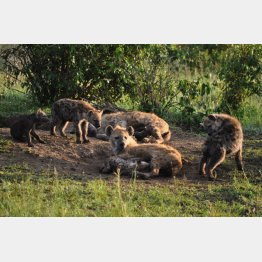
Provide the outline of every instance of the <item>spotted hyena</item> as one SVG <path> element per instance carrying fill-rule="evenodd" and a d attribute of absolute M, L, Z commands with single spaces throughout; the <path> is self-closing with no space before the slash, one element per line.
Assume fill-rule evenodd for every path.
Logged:
<path fill-rule="evenodd" d="M 203 119 L 205 120 L 201 124 L 207 132 L 208 136 L 204 144 L 203 151 L 203 156 L 200 162 L 199 174 L 202 175 L 206 174 L 211 181 L 215 178 L 214 173 L 215 168 L 222 163 L 227 155 L 235 155 L 236 164 L 239 171 L 243 171 L 242 155 L 242 151 L 243 135 L 242 128 L 240 122 L 235 118 L 229 115 L 225 114 L 212 114 L 207 117 Z"/>
<path fill-rule="evenodd" d="M 36 134 L 35 130 L 36 126 L 45 123 L 49 122 L 49 120 L 45 113 L 40 109 L 39 108 L 36 112 L 30 115 L 24 117 L 13 124 L 10 128 L 10 133 L 12 137 L 16 140 L 24 142 L 27 142 L 29 147 L 33 147 L 32 138 L 36 138 L 39 142 L 44 144 L 45 142 Z"/>
<path fill-rule="evenodd" d="M 137 111 L 133 111 L 129 112 L 119 112 L 115 113 L 107 114 L 102 117 L 101 129 L 104 130 L 110 124 L 113 128 L 117 125 L 122 125 L 120 126 L 125 127 L 132 126 L 135 131 L 134 135 L 138 141 L 149 142 L 154 143 L 158 143 L 158 144 L 169 141 L 171 137 L 171 133 L 167 122 L 156 115 L 152 113 L 149 113 Z"/>
<path fill-rule="evenodd" d="M 137 144 L 136 140 L 133 138 L 134 132 L 133 127 L 128 127 L 127 129 L 118 125 L 114 128 L 110 125 L 106 127 L 106 133 L 109 137 L 109 140 L 113 150 L 114 154 L 124 159 L 133 158 L 131 157 L 139 158 L 143 161 L 150 163 L 149 172 L 145 172 L 141 177 L 145 178 L 149 178 L 158 175 L 161 169 L 168 173 L 174 175 L 178 174 L 182 167 L 182 161 L 181 154 L 177 150 L 170 146 L 162 144 Z"/>
<path fill-rule="evenodd" d="M 112 156 L 106 161 L 100 170 L 101 173 L 108 173 L 115 172 L 119 170 L 122 176 L 123 175 L 133 175 L 135 172 L 137 176 L 140 176 L 141 172 L 145 172 L 149 170 L 150 165 L 148 162 L 144 161 L 140 158 L 131 158 L 125 159 L 121 157 L 117 156 Z"/>
<path fill-rule="evenodd" d="M 65 99 L 61 99 L 57 101 L 52 105 L 52 118 L 51 129 L 50 134 L 56 136 L 56 126 L 58 126 L 61 136 L 66 137 L 65 130 L 67 126 L 68 122 L 73 122 L 74 126 L 76 130 L 76 142 L 79 143 L 85 142 L 84 143 L 90 142 L 87 138 L 88 130 L 88 123 L 90 123 L 97 128 L 101 127 L 101 122 L 102 112 L 96 109 L 88 103 L 84 101 L 80 100 Z"/>

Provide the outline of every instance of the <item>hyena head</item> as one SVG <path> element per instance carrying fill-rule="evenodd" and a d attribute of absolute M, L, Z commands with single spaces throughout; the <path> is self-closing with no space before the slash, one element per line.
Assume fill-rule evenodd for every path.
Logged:
<path fill-rule="evenodd" d="M 46 123 L 50 121 L 45 112 L 43 111 L 41 111 L 43 110 L 39 108 L 35 113 L 34 115 L 35 121 L 35 122 L 40 123 Z"/>
<path fill-rule="evenodd" d="M 207 131 L 208 135 L 212 135 L 213 133 L 219 129 L 222 123 L 222 120 L 215 114 L 211 114 L 204 118 L 203 123 L 200 123 L 201 126 Z"/>
<path fill-rule="evenodd" d="M 87 114 L 87 116 L 88 122 L 89 122 L 95 126 L 96 128 L 100 128 L 101 126 L 101 122 L 103 111 L 93 110 L 89 110 Z"/>
<path fill-rule="evenodd" d="M 134 135 L 134 130 L 132 126 L 128 127 L 127 129 L 118 125 L 114 128 L 110 125 L 108 126 L 107 126 L 105 130 L 106 134 L 109 138 L 109 140 L 113 149 L 113 151 L 117 154 L 119 154 L 125 150 L 127 146 L 134 142 L 134 140 L 132 136 Z"/>

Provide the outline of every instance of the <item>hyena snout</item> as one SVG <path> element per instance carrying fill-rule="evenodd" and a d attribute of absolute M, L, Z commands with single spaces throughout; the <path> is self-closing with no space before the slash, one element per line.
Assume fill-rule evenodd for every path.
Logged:
<path fill-rule="evenodd" d="M 96 128 L 100 128 L 101 126 L 101 121 L 97 120 L 95 120 L 94 119 L 93 124 Z"/>
<path fill-rule="evenodd" d="M 120 139 L 116 139 L 119 141 L 115 141 L 115 148 L 118 153 L 122 152 L 125 148 L 126 148 L 127 144 L 123 139 L 119 138 Z"/>

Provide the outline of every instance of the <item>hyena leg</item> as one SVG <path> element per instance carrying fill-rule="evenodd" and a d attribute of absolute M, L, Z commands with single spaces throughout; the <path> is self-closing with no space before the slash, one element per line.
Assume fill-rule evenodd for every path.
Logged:
<path fill-rule="evenodd" d="M 164 140 L 161 133 L 159 129 L 154 129 L 152 133 L 152 135 L 155 139 L 155 143 L 158 143 L 159 144 L 164 142 Z"/>
<path fill-rule="evenodd" d="M 56 126 L 59 126 L 61 122 L 59 119 L 55 118 L 54 118 L 51 123 L 50 131 L 50 135 L 55 136 L 57 136 L 56 130 Z"/>
<path fill-rule="evenodd" d="M 83 143 L 87 143 L 90 142 L 87 137 L 88 131 L 88 123 L 87 121 L 83 121 L 81 124 L 82 133 Z"/>
<path fill-rule="evenodd" d="M 236 153 L 235 158 L 236 164 L 239 171 L 244 171 L 243 167 L 242 156 L 242 148 Z"/>
<path fill-rule="evenodd" d="M 208 161 L 208 156 L 205 154 L 204 153 L 200 161 L 199 168 L 199 175 L 201 176 L 205 175 L 205 168 L 206 164 Z"/>
<path fill-rule="evenodd" d="M 33 143 L 32 142 L 32 138 L 30 132 L 31 134 L 31 130 L 27 130 L 26 133 L 25 133 L 28 144 L 29 147 L 34 147 Z"/>
<path fill-rule="evenodd" d="M 224 160 L 226 155 L 226 150 L 223 148 L 219 148 L 221 149 L 216 150 L 210 158 L 210 159 L 207 165 L 206 166 L 206 173 L 208 177 L 209 180 L 213 180 L 215 179 L 214 175 L 214 171 L 217 166 L 221 164 Z"/>
<path fill-rule="evenodd" d="M 174 177 L 177 175 L 178 175 L 179 172 L 182 168 L 182 163 L 178 162 L 177 165 L 172 166 L 171 170 L 173 178 Z M 184 172 L 183 175 L 185 176 Z"/>
<path fill-rule="evenodd" d="M 76 132 L 76 143 L 81 144 L 82 142 L 82 136 L 81 123 L 79 122 L 75 122 L 74 124 Z"/>
<path fill-rule="evenodd" d="M 66 129 L 69 122 L 67 121 L 61 121 L 61 123 L 59 127 L 59 131 L 61 136 L 63 137 L 67 137 L 65 133 L 65 129 Z"/>
<path fill-rule="evenodd" d="M 144 179 L 148 179 L 159 175 L 160 168 L 157 162 L 153 159 L 152 159 L 150 164 L 150 168 L 151 172 L 147 173 L 143 172 L 139 172 L 137 175 L 137 177 Z"/>
<path fill-rule="evenodd" d="M 32 138 L 36 138 L 40 143 L 45 144 L 45 143 L 39 136 L 39 134 L 38 136 L 33 128 L 31 131 Z"/>

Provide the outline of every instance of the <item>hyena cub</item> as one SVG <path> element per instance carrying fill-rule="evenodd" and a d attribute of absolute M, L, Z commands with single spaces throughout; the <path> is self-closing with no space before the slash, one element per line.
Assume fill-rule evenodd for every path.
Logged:
<path fill-rule="evenodd" d="M 182 167 L 182 159 L 180 153 L 175 149 L 173 147 L 161 144 L 137 144 L 137 143 L 133 136 L 134 135 L 134 131 L 133 127 L 128 127 L 127 129 L 118 125 L 114 128 L 109 125 L 106 129 L 106 133 L 109 137 L 110 142 L 114 153 L 120 157 L 124 159 L 139 158 L 143 161 L 150 163 L 149 172 L 145 172 L 141 173 L 141 178 L 148 178 L 159 175 L 160 170 L 164 171 L 174 176 L 178 174 Z"/>
<path fill-rule="evenodd" d="M 33 147 L 32 138 L 36 138 L 39 142 L 44 144 L 45 142 L 36 134 L 35 130 L 36 126 L 40 124 L 49 122 L 49 120 L 45 113 L 40 109 L 39 108 L 36 112 L 21 119 L 13 124 L 10 128 L 10 132 L 12 137 L 16 140 L 24 142 L 27 142 L 29 147 Z"/>
<path fill-rule="evenodd" d="M 226 114 L 212 114 L 207 117 L 204 120 L 201 124 L 207 132 L 208 136 L 204 144 L 203 152 L 203 156 L 200 162 L 199 174 L 202 175 L 206 174 L 208 176 L 209 180 L 213 180 L 215 178 L 214 173 L 215 168 L 219 165 L 224 161 L 226 155 L 235 155 L 235 159 L 238 170 L 243 171 L 242 155 L 242 151 L 243 135 L 242 128 L 240 122 L 235 118 Z"/>
<path fill-rule="evenodd" d="M 134 174 L 135 172 L 138 177 L 142 175 L 144 175 L 140 172 L 145 172 L 149 170 L 150 166 L 149 162 L 144 161 L 140 158 L 133 158 L 125 159 L 121 157 L 117 156 L 111 156 L 104 164 L 100 170 L 101 173 L 108 173 L 115 172 L 119 170 L 121 174 L 122 175 L 126 175 L 130 176 Z"/>
<path fill-rule="evenodd" d="M 90 141 L 87 139 L 88 131 L 88 122 L 95 126 L 95 128 L 100 128 L 101 124 L 102 111 L 97 110 L 87 102 L 80 100 L 65 99 L 61 99 L 57 101 L 52 105 L 52 120 L 50 134 L 56 136 L 56 126 L 58 126 L 61 136 L 66 137 L 65 130 L 67 126 L 68 122 L 73 122 L 76 130 L 76 143 L 86 143 Z"/>

